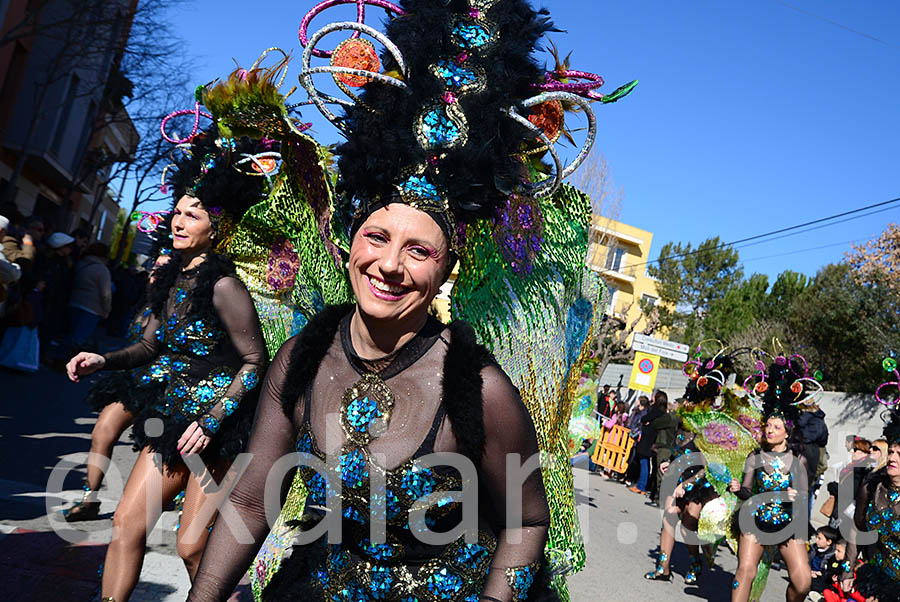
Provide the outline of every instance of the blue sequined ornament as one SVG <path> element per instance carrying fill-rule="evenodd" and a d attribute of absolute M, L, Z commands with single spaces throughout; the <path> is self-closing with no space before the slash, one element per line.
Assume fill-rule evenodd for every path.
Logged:
<path fill-rule="evenodd" d="M 418 465 L 413 465 L 402 478 L 401 485 L 409 497 L 413 499 L 418 499 L 428 495 L 434 491 L 435 483 L 433 474 L 430 468 L 424 468 Z"/>
<path fill-rule="evenodd" d="M 239 401 L 229 397 L 225 397 L 222 401 L 223 411 L 225 417 L 229 416 L 235 412 L 239 405 Z"/>
<path fill-rule="evenodd" d="M 259 377 L 255 371 L 249 371 L 241 373 L 241 381 L 245 388 L 249 390 L 254 388 L 258 385 L 259 381 Z"/>
<path fill-rule="evenodd" d="M 352 488 L 357 488 L 363 486 L 364 480 L 368 478 L 368 467 L 363 453 L 358 449 L 354 449 L 349 452 L 342 455 L 340 461 L 341 478 L 345 486 Z"/>
<path fill-rule="evenodd" d="M 200 420 L 199 425 L 205 430 L 209 432 L 214 434 L 218 432 L 220 425 L 219 420 L 212 416 L 208 415 L 204 415 Z"/>
<path fill-rule="evenodd" d="M 447 568 L 443 568 L 428 576 L 426 580 L 426 587 L 433 595 L 442 600 L 452 600 L 462 588 L 464 584 L 462 578 L 452 572 Z"/>
<path fill-rule="evenodd" d="M 367 396 L 361 399 L 354 399 L 347 407 L 347 420 L 354 429 L 360 433 L 367 433 L 372 421 L 381 416 L 383 414 L 379 411 L 375 401 Z"/>
<path fill-rule="evenodd" d="M 469 24 L 461 20 L 454 27 L 451 32 L 455 43 L 465 50 L 474 50 L 482 48 L 488 44 L 491 40 L 491 34 L 489 30 L 483 26 L 476 23 Z"/>

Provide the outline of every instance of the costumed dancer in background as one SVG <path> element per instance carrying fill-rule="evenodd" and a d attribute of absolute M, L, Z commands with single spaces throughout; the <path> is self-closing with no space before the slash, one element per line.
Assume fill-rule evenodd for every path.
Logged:
<path fill-rule="evenodd" d="M 720 412 L 725 405 L 721 396 L 725 394 L 728 379 L 734 374 L 734 361 L 723 349 L 713 357 L 698 358 L 685 364 L 684 371 L 689 378 L 679 413 L 681 419 L 671 460 L 660 464 L 660 470 L 663 474 L 683 456 L 690 458 L 700 450 L 700 445 L 708 450 L 713 442 L 729 452 L 744 447 L 743 454 L 737 454 L 741 463 L 746 456 L 747 443 L 753 446 L 752 435 L 737 424 L 725 422 Z M 706 505 L 720 497 L 711 476 L 708 480 L 705 466 L 691 466 L 680 473 L 675 491 L 666 498 L 663 507 L 663 522 L 660 536 L 659 553 L 655 569 L 644 575 L 647 580 L 671 581 L 670 561 L 675 542 L 675 528 L 679 521 L 694 539 L 712 536 L 711 544 L 725 533 L 699 533 L 701 513 Z M 702 570 L 702 558 L 700 545 L 688 543 L 689 567 L 684 579 L 685 584 L 696 584 Z M 717 437 L 712 433 L 721 434 L 727 430 L 728 436 Z M 714 459 L 706 458 L 707 462 L 713 465 Z M 721 452 L 713 454 L 718 461 Z"/>
<path fill-rule="evenodd" d="M 526 279 L 531 262 L 541 255 L 539 228 L 546 237 L 557 223 L 540 223 L 535 197 L 553 194 L 566 171 L 558 168 L 553 177 L 535 184 L 517 155 L 540 130 L 517 112 L 541 75 L 529 56 L 548 23 L 521 0 L 438 3 L 415 1 L 388 7 L 397 17 L 388 23 L 388 39 L 362 24 L 337 24 L 313 36 L 305 53 L 301 80 L 319 105 L 322 101 L 310 80 L 319 71 L 387 82 L 389 86 L 370 85 L 340 121 L 323 106 L 318 107 L 342 126 L 349 140 L 338 149 L 342 191 L 353 216 L 349 268 L 357 305 L 327 309 L 278 352 L 267 380 L 249 451 L 254 459 L 231 498 L 255 539 L 252 543 L 239 543 L 225 524 L 215 528 L 189 599 L 227 599 L 268 529 L 261 489 L 275 460 L 295 449 L 322 459 L 325 452 L 338 455 L 340 470 L 327 473 L 342 483 L 341 513 L 330 514 L 343 523 L 343 544 L 326 546 L 324 538 L 296 549 L 264 592 L 263 599 L 512 600 L 550 595 L 543 557 L 550 517 L 541 477 L 532 473 L 523 486 L 525 525 L 505 525 L 505 454 L 537 454 L 538 442 L 530 416 L 511 383 L 461 320 L 446 328 L 427 317 L 427 307 L 451 269 L 456 251 L 477 254 L 465 223 L 487 222 L 487 232 L 506 232 L 521 253 L 519 278 Z M 415 501 L 427 492 L 442 499 L 424 515 L 426 526 L 443 532 L 458 522 L 462 508 L 450 494 L 462 485 L 457 471 L 422 466 L 416 457 L 429 451 L 459 452 L 474 461 L 482 488 L 478 544 L 458 539 L 447 545 L 424 545 L 407 526 Z M 374 73 L 378 56 L 362 42 L 346 41 L 332 56 L 332 66 L 310 69 L 307 63 L 320 36 L 339 28 L 357 29 L 375 37 L 389 49 L 387 74 Z M 321 474 L 300 468 L 311 495 L 302 522 L 306 527 L 321 521 L 328 488 Z M 370 494 L 386 501 L 387 542 L 375 544 L 369 540 Z M 339 413 L 342 427 L 333 440 L 325 439 L 325 415 Z M 533 102 L 564 99 L 589 110 L 585 98 L 555 91 Z M 341 64 L 341 56 L 369 60 L 367 70 Z M 507 261 L 490 235 L 487 257 Z M 571 192 L 578 210 L 586 205 L 583 197 Z M 574 332 L 571 340 L 582 342 L 587 332 Z M 537 146 L 547 146 L 547 136 L 539 132 Z"/>
<path fill-rule="evenodd" d="M 184 489 L 184 506 L 178 536 L 178 550 L 191 576 L 195 574 L 208 534 L 210 517 L 201 512 L 206 501 L 202 479 L 221 480 L 233 458 L 245 448 L 254 413 L 259 381 L 266 366 L 266 352 L 257 314 L 246 288 L 235 275 L 231 260 L 215 251 L 227 240 L 233 224 L 268 191 L 265 179 L 245 175 L 236 165 L 241 158 L 261 153 L 260 143 L 245 139 L 220 138 L 215 127 L 193 137 L 170 179 L 176 203 L 172 220 L 173 258 L 158 271 L 150 293 L 151 316 L 138 343 L 104 355 L 82 352 L 71 359 L 66 368 L 73 382 L 99 369 L 120 370 L 146 366 L 141 381 L 165 383 L 164 395 L 143 405 L 134 425 L 133 437 L 140 452 L 112 521 L 116 535 L 109 545 L 104 564 L 101 596 L 104 601 L 125 602 L 139 579 L 147 537 L 165 505 Z M 197 456 L 202 462 L 203 472 L 190 470 L 183 459 Z M 150 503 L 158 494 L 159 504 Z"/>
<path fill-rule="evenodd" d="M 748 531 L 741 530 L 738 545 L 738 564 L 733 585 L 732 602 L 746 602 L 751 594 L 751 588 L 764 552 L 764 547 L 756 537 L 783 532 L 785 539 L 776 544 L 788 570 L 789 580 L 786 595 L 787 602 L 802 602 L 810 591 L 811 575 L 806 545 L 807 523 L 795 524 L 806 512 L 810 468 L 803 452 L 802 437 L 793 425 L 799 415 L 798 406 L 811 402 L 822 389 L 821 385 L 808 374 L 807 361 L 797 354 L 789 357 L 778 355 L 766 370 L 761 360 L 757 364 L 758 372 L 753 375 L 753 394 L 762 396 L 764 427 L 762 449 L 752 452 L 745 463 L 742 481 L 733 480 L 728 488 L 746 503 L 754 494 L 769 493 L 776 495 L 772 501 L 757 503 L 751 509 L 755 528 Z"/>
<path fill-rule="evenodd" d="M 877 540 L 869 549 L 868 562 L 859 568 L 855 582 L 857 590 L 871 602 L 886 602 L 900 599 L 900 415 L 898 389 L 900 385 L 900 374 L 897 370 L 897 362 L 892 356 L 883 360 L 883 367 L 896 380 L 883 383 L 876 391 L 876 399 L 888 408 L 883 436 L 888 443 L 887 464 L 870 475 L 857 494 L 854 520 L 857 532 L 877 532 Z M 850 592 L 857 554 L 860 548 L 854 538 L 849 538 L 847 549 L 847 557 L 841 581 L 842 590 Z"/>
<path fill-rule="evenodd" d="M 270 360 L 290 336 L 297 334 L 325 305 L 352 302 L 352 294 L 339 248 L 348 247 L 333 229 L 334 195 L 330 153 L 303 132 L 310 126 L 293 115 L 286 101 L 294 89 L 282 94 L 280 89 L 288 73 L 289 57 L 278 48 L 269 48 L 248 69 L 238 68 L 225 78 L 197 89 L 194 109 L 174 111 L 162 123 L 163 136 L 173 144 L 185 143 L 197 132 L 201 118 L 213 120 L 223 136 L 242 137 L 266 141 L 262 153 L 241 159 L 243 173 L 266 179 L 272 190 L 266 199 L 247 210 L 231 232 L 223 251 L 234 261 L 236 275 L 244 282 L 254 302 Z M 284 552 L 289 546 L 296 529 L 287 523 L 301 515 L 306 492 L 299 475 L 291 486 L 291 503 L 286 504 L 250 571 L 251 584 L 256 597 L 279 566 Z M 193 130 L 187 139 L 168 134 L 170 120 L 193 118 Z M 271 68 L 261 66 L 272 53 L 282 56 Z"/>

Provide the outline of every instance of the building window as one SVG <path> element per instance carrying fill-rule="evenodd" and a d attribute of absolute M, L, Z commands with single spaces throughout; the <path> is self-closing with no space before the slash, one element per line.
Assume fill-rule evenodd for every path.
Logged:
<path fill-rule="evenodd" d="M 659 300 L 657 297 L 644 293 L 641 297 L 642 304 L 648 307 L 653 307 L 657 305 Z"/>
<path fill-rule="evenodd" d="M 64 138 L 75 100 L 77 96 L 80 81 L 77 75 L 73 74 L 71 77 L 65 99 L 60 112 L 51 148 L 53 149 L 54 154 L 58 157 L 60 153 L 60 148 Z"/>
<path fill-rule="evenodd" d="M 625 249 L 621 247 L 614 247 L 609 250 L 606 260 L 605 269 L 616 272 L 620 272 L 624 264 Z"/>
<path fill-rule="evenodd" d="M 607 313 L 614 313 L 617 299 L 618 288 L 612 285 L 607 285 L 609 292 L 607 311 Z"/>

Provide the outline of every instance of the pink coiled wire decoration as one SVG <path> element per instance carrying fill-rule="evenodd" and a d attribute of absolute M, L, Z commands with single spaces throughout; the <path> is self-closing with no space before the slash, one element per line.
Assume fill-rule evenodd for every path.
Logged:
<path fill-rule="evenodd" d="M 888 408 L 892 408 L 896 406 L 900 400 L 900 394 L 896 396 L 891 401 L 885 400 L 882 396 L 882 391 L 890 387 L 897 389 L 899 394 L 900 392 L 900 374 L 897 369 L 897 362 L 893 357 L 883 359 L 882 366 L 886 372 L 893 373 L 895 380 L 883 383 L 876 389 L 875 396 L 877 401 Z"/>
<path fill-rule="evenodd" d="M 601 76 L 588 72 L 572 70 L 565 71 L 552 71 L 545 74 L 545 81 L 541 84 L 532 84 L 532 88 L 538 89 L 544 91 L 557 91 L 573 93 L 591 100 L 602 100 L 604 95 L 592 91 L 603 86 L 605 82 Z M 562 82 L 561 79 L 577 79 L 585 81 L 573 82 Z"/>
<path fill-rule="evenodd" d="M 407 14 L 398 6 L 385 0 L 325 0 L 314 7 L 304 16 L 301 22 L 299 30 L 299 40 L 304 49 L 309 42 L 308 31 L 309 24 L 315 16 L 332 7 L 344 4 L 357 4 L 357 23 L 361 24 L 365 24 L 365 6 L 369 5 L 378 7 L 394 13 L 400 16 Z M 332 55 L 332 51 L 321 50 L 314 48 L 311 53 L 318 58 L 330 58 Z M 354 31 L 350 39 L 355 39 L 360 37 L 360 31 Z"/>
<path fill-rule="evenodd" d="M 137 221 L 136 228 L 143 233 L 150 233 L 156 230 L 165 218 L 171 212 L 169 211 L 147 212 L 136 210 L 130 216 L 131 221 Z"/>
<path fill-rule="evenodd" d="M 200 125 L 200 118 L 205 117 L 211 121 L 215 121 L 212 115 L 201 110 L 199 100 L 195 105 L 194 109 L 179 110 L 169 114 L 162 121 L 160 127 L 161 135 L 166 141 L 176 145 L 180 144 L 189 143 L 198 132 Z M 166 126 L 169 121 L 174 118 L 185 115 L 194 115 L 194 123 L 190 134 L 187 138 L 179 139 L 173 138 L 168 135 L 166 131 Z"/>

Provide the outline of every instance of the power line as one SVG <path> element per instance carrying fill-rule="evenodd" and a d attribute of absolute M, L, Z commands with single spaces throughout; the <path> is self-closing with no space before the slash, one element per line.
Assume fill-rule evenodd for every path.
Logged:
<path fill-rule="evenodd" d="M 857 238 L 845 241 L 801 249 L 785 252 L 764 256 L 756 257 L 744 260 L 743 263 L 754 261 L 767 259 L 789 255 L 793 255 L 816 250 L 845 245 L 851 243 L 856 242 Z"/>
<path fill-rule="evenodd" d="M 845 30 L 860 36 L 896 49 L 900 50 L 900 46 L 886 41 L 861 31 L 852 28 L 833 20 L 790 4 L 781 0 L 775 0 L 775 2 L 802 14 L 809 16 Z"/>
<path fill-rule="evenodd" d="M 779 234 L 791 232 L 791 235 L 803 233 L 793 231 L 830 221 L 822 227 L 834 225 L 850 220 L 832 221 L 840 218 L 853 215 L 881 207 L 886 211 L 895 207 L 885 207 L 900 202 L 900 196 L 892 199 L 876 203 L 791 226 L 720 244 L 714 247 L 689 251 L 684 253 L 671 255 L 642 263 L 626 266 L 632 269 L 632 275 L 636 268 L 644 267 L 664 260 L 678 259 L 705 252 L 738 245 L 739 244 L 770 237 Z M 856 217 L 865 217 L 882 211 L 876 211 Z M 784 236 L 772 239 L 760 242 L 770 242 Z M 803 232 L 811 231 L 819 228 L 811 228 Z"/>

